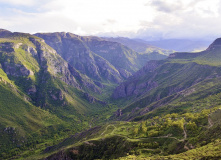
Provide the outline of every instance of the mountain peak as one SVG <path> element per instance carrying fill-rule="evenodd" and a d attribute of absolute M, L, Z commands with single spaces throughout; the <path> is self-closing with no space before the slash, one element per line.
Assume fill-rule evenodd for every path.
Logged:
<path fill-rule="evenodd" d="M 5 29 L 0 28 L 0 32 L 11 32 Z"/>
<path fill-rule="evenodd" d="M 1 29 L 0 27 L 0 37 L 3 37 L 11 33 L 13 32 L 7 31 L 9 30 Z"/>
<path fill-rule="evenodd" d="M 221 38 L 217 38 L 207 49 L 208 50 L 212 50 L 218 47 L 221 47 Z"/>

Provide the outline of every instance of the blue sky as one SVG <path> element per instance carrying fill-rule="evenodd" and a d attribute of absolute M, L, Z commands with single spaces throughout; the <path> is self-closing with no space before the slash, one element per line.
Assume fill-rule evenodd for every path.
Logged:
<path fill-rule="evenodd" d="M 38 32 L 59 32 L 63 31 L 83 35 L 117 36 L 123 36 L 135 38 L 156 39 L 182 38 L 197 39 L 213 39 L 221 36 L 221 0 L 24 0 L 0 0 L 0 27 L 11 31 L 35 33 Z"/>

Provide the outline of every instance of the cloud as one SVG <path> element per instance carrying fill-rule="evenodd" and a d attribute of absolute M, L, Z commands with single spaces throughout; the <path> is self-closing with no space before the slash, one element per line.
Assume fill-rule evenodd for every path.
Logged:
<path fill-rule="evenodd" d="M 220 10 L 221 2 L 218 0 L 214 0 L 212 4 L 210 0 L 187 0 L 183 1 L 179 0 L 154 0 L 144 5 L 147 6 L 152 6 L 156 11 L 156 15 L 151 23 L 147 23 L 146 27 L 144 22 L 140 24 L 143 26 L 137 33 L 136 37 L 140 37 L 148 39 L 183 38 L 199 39 L 202 38 L 216 38 L 220 36 L 221 32 L 218 28 L 221 28 L 221 23 L 219 20 L 221 17 Z"/>
<path fill-rule="evenodd" d="M 25 1 L 17 0 L 0 0 L 0 19 L 1 27 L 7 29 L 14 31 L 27 32 L 49 32 L 61 31 L 72 32 L 76 34 L 86 35 L 119 36 L 151 38 L 170 38 L 201 37 L 219 35 L 220 33 L 221 23 L 219 19 L 221 18 L 220 0 L 213 0 L 213 4 L 210 0 L 138 0 L 83 0 L 43 0 L 29 0 Z"/>
<path fill-rule="evenodd" d="M 13 5 L 26 6 L 30 6 L 35 4 L 35 1 L 33 0 L 0 0 L 0 3 L 4 4 Z"/>
<path fill-rule="evenodd" d="M 151 2 L 151 5 L 157 8 L 157 10 L 169 13 L 177 10 L 184 9 L 184 7 L 181 1 L 177 1 L 175 0 L 171 3 L 165 2 L 167 1 L 159 0 L 155 0 Z"/>
<path fill-rule="evenodd" d="M 117 23 L 117 21 L 113 19 L 107 19 L 107 22 L 112 24 Z"/>

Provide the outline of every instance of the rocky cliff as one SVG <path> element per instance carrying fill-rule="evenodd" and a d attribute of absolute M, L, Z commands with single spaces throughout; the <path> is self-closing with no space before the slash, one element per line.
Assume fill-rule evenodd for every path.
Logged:
<path fill-rule="evenodd" d="M 71 66 L 75 68 L 81 73 L 86 75 L 90 78 L 91 78 L 95 81 L 101 82 L 102 81 L 109 81 L 114 83 L 118 83 L 123 80 L 123 76 L 125 76 L 125 74 L 121 74 L 110 62 L 103 57 L 98 54 L 97 54 L 81 39 L 82 37 L 69 33 L 55 33 L 41 34 L 39 33 L 35 35 L 43 38 L 46 42 L 48 44 L 56 50 Z M 106 50 L 104 48 L 104 52 L 109 50 L 106 47 Z M 99 46 L 95 46 L 98 47 L 99 49 Z"/>

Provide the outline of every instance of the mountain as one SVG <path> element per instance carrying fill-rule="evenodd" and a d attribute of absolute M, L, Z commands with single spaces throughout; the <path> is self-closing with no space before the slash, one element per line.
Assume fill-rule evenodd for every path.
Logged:
<path fill-rule="evenodd" d="M 151 52 L 151 54 L 144 54 L 138 53 L 130 49 L 131 46 L 112 41 L 111 39 L 107 39 L 91 36 L 81 36 L 75 35 L 71 33 L 38 33 L 34 35 L 42 38 L 52 47 L 71 65 L 77 69 L 77 70 L 91 78 L 99 82 L 108 81 L 114 83 L 118 83 L 122 81 L 127 78 L 140 68 L 147 63 L 148 60 L 155 59 L 162 59 L 167 56 L 160 54 Z"/>
<path fill-rule="evenodd" d="M 165 59 L 169 54 L 175 52 L 172 50 L 168 50 L 159 48 L 154 46 L 143 40 L 139 39 L 131 39 L 123 37 L 115 37 L 117 38 L 109 37 L 102 37 L 105 39 L 109 41 L 117 42 L 129 47 L 130 48 L 137 52 L 142 53 L 146 53 L 144 54 L 148 55 L 150 60 L 156 60 Z"/>
<path fill-rule="evenodd" d="M 220 63 L 221 45 L 221 39 L 216 39 L 205 51 L 196 53 L 175 53 L 165 60 L 155 61 L 151 61 L 127 80 L 119 85 L 115 90 L 112 96 L 115 103 L 119 103 L 123 101 L 130 104 L 118 110 L 111 118 L 116 120 L 105 125 L 93 128 L 74 136 L 69 137 L 57 145 L 52 146 L 45 151 L 45 155 L 50 154 L 45 160 L 58 159 L 153 159 L 220 159 L 221 155 L 220 147 L 221 129 L 220 109 L 221 101 L 221 67 Z"/>
<path fill-rule="evenodd" d="M 85 88 L 98 92 L 100 88 L 90 79 L 86 76 L 80 73 L 70 65 L 52 48 L 45 43 L 43 39 L 29 34 L 15 32 L 15 33 L 5 30 L 0 30 L 0 87 L 1 91 L 0 108 L 1 112 L 0 114 L 1 124 L 0 122 L 1 135 L 0 139 L 1 145 L 1 156 L 6 158 L 15 154 L 14 148 L 21 146 L 16 152 L 18 153 L 27 147 L 34 146 L 40 142 L 51 141 L 54 136 L 54 135 L 65 136 L 69 131 L 75 132 L 94 123 L 95 122 L 90 121 L 94 116 L 100 112 L 104 113 L 109 108 L 106 108 L 106 103 L 96 98 L 85 92 Z"/>
<path fill-rule="evenodd" d="M 179 39 L 163 39 L 165 40 L 151 41 L 146 40 L 146 44 L 147 43 L 154 46 L 164 49 L 169 50 L 174 50 L 180 52 L 195 52 L 205 50 L 211 42 L 212 41 L 197 40 Z"/>
<path fill-rule="evenodd" d="M 184 92 L 193 86 L 197 86 L 197 84 L 202 83 L 208 79 L 213 79 L 214 81 L 221 76 L 221 68 L 220 59 L 221 51 L 220 44 L 220 39 L 216 39 L 206 50 L 201 52 L 193 53 L 179 52 L 171 54 L 168 59 L 159 61 L 151 61 L 127 80 L 127 81 L 120 84 L 115 90 L 112 96 L 115 99 L 123 98 L 130 99 L 131 104 L 130 104 L 121 112 L 134 112 L 133 109 L 137 107 L 136 111 L 144 108 L 154 102 L 162 100 L 167 97 L 171 96 L 178 93 Z M 146 108 L 148 110 L 141 114 L 144 114 L 150 110 Z"/>
<path fill-rule="evenodd" d="M 215 40 L 205 51 L 192 53 L 184 52 L 173 53 L 166 59 L 148 61 L 148 54 L 136 52 L 125 45 L 100 38 L 91 36 L 80 36 L 69 33 L 40 33 L 33 35 L 25 33 L 12 32 L 1 29 L 0 36 L 0 159 L 84 159 L 200 159 L 219 159 L 221 155 L 220 147 L 221 131 L 220 107 L 221 103 L 221 39 Z"/>
<path fill-rule="evenodd" d="M 109 81 L 114 83 L 118 83 L 129 76 L 134 72 L 138 70 L 142 66 L 135 62 L 137 58 L 137 53 L 124 46 L 117 43 L 106 41 L 100 38 L 96 37 L 83 37 L 69 33 L 52 33 L 44 34 L 38 33 L 34 35 L 42 38 L 61 55 L 64 59 L 68 61 L 68 63 L 74 67 L 82 73 L 95 80 L 99 82 L 104 81 Z"/>

